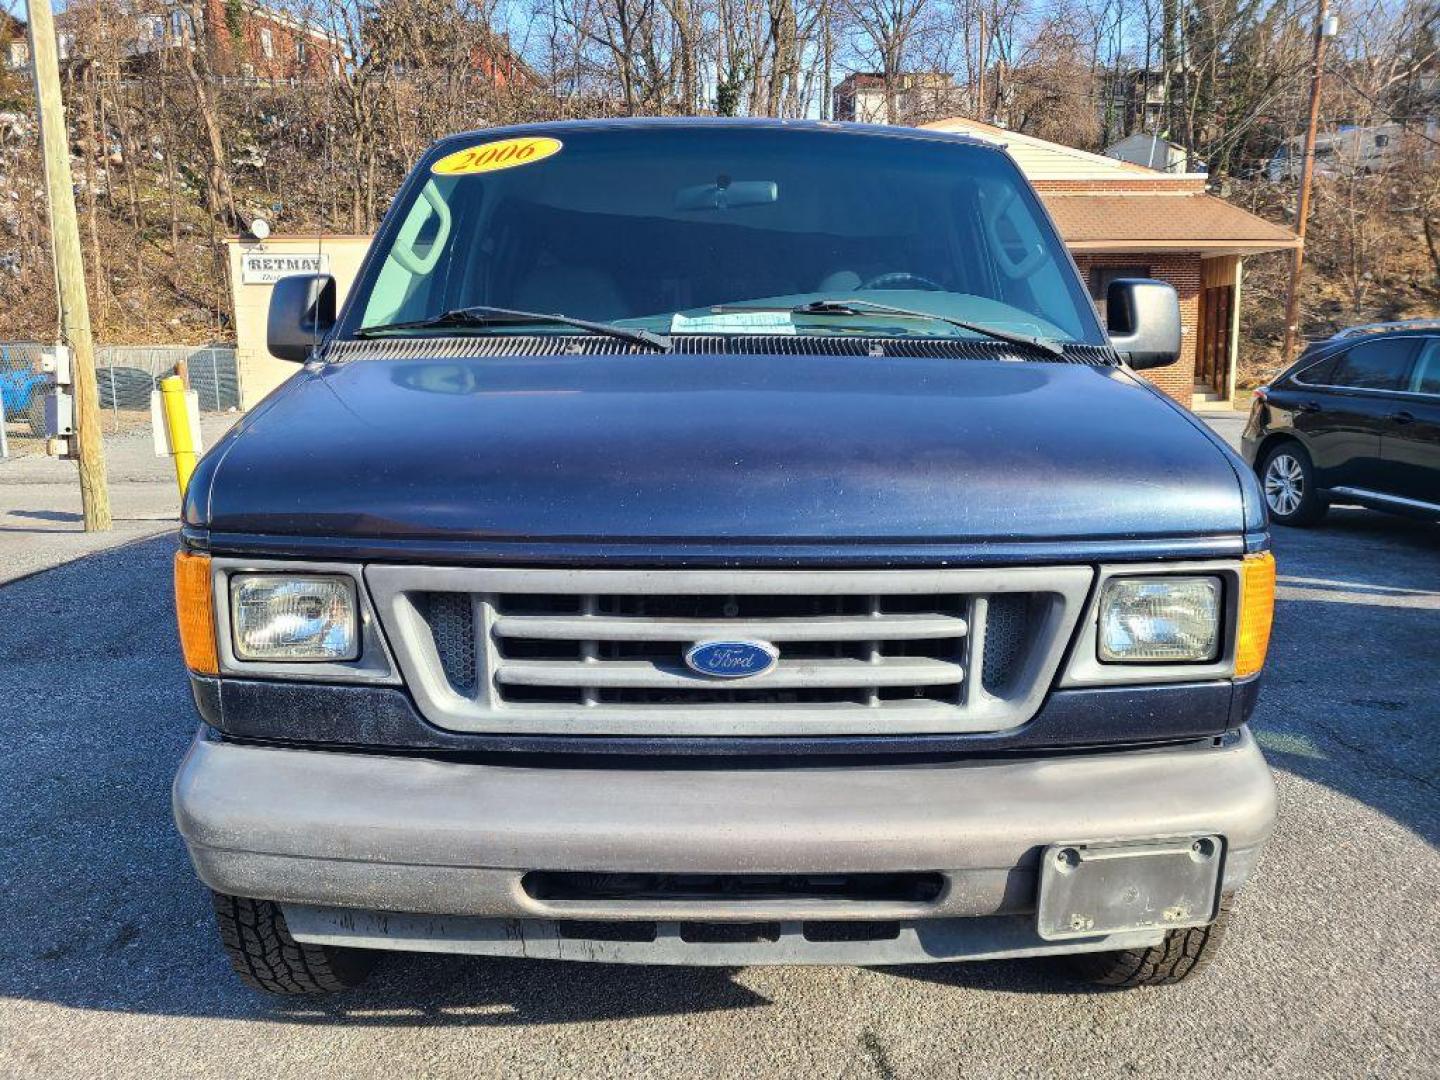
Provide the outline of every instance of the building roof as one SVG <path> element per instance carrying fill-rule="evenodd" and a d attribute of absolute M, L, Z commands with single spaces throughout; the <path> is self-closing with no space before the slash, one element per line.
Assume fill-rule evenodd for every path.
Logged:
<path fill-rule="evenodd" d="M 1118 148 L 1131 146 L 1158 147 L 1162 146 L 1178 152 L 1184 152 L 1184 146 L 1151 133 L 1136 132 L 1111 144 L 1105 151 L 1107 155 L 1112 151 Z"/>
<path fill-rule="evenodd" d="M 1167 194 L 1042 191 L 1042 198 L 1067 245 L 1074 250 L 1111 251 L 1146 250 L 1200 251 L 1208 255 L 1235 254 L 1294 248 L 1300 242 L 1291 230 L 1267 221 L 1225 201 L 1203 193 Z"/>
<path fill-rule="evenodd" d="M 1164 172 L 1172 172 L 1172 163 L 1177 166 L 1185 164 L 1186 151 L 1183 146 L 1153 134 L 1137 132 L 1113 143 L 1104 150 L 1105 156 L 1138 164 Z M 1191 160 L 1197 174 L 1207 171 L 1203 162 L 1192 156 Z"/>
<path fill-rule="evenodd" d="M 925 129 L 963 133 L 1004 146 L 1032 182 L 1046 179 L 1057 180 L 1130 179 L 1158 175 L 1153 171 L 1142 166 L 1011 131 L 965 117 L 953 117 L 920 125 Z M 1189 179 L 1204 180 L 1202 175 L 1180 174 Z"/>
<path fill-rule="evenodd" d="M 927 129 L 955 132 L 1002 144 L 1039 192 L 1068 247 L 1077 251 L 1185 251 L 1204 255 L 1243 254 L 1294 248 L 1300 243 L 1292 231 L 1205 193 L 1206 175 L 1168 173 L 1013 132 L 965 118 L 952 118 L 923 125 Z"/>

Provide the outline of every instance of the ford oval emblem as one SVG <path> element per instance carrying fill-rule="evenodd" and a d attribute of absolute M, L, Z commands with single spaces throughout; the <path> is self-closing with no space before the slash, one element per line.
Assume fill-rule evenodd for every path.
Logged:
<path fill-rule="evenodd" d="M 698 674 L 719 678 L 736 679 L 761 675 L 774 669 L 780 652 L 768 642 L 713 640 L 696 643 L 688 649 L 684 657 L 686 665 Z"/>

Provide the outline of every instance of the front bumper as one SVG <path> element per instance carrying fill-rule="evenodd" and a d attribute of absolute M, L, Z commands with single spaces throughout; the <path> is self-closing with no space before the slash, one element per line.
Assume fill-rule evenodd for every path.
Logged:
<path fill-rule="evenodd" d="M 1034 928 L 1039 855 L 1048 845 L 1212 834 L 1225 840 L 1221 891 L 1241 886 L 1272 827 L 1276 803 L 1270 773 L 1247 730 L 1226 745 L 980 761 L 806 766 L 552 766 L 458 763 L 413 758 L 259 747 L 196 738 L 174 784 L 174 815 L 202 881 L 220 892 L 281 901 L 300 939 L 372 947 L 692 963 L 896 962 L 1131 947 L 1159 941 L 1160 930 L 1054 942 L 1040 939 Z M 528 871 L 694 874 L 843 874 L 939 871 L 946 885 L 934 899 L 924 901 L 805 899 L 543 899 L 529 893 L 521 880 Z M 578 941 L 554 932 L 575 920 L 656 921 L 662 929 L 651 943 Z M 810 942 L 801 931 L 808 920 L 896 921 L 901 934 L 884 942 Z M 712 924 L 772 921 L 782 929 L 776 940 L 720 943 L 688 940 L 666 930 L 693 920 Z"/>

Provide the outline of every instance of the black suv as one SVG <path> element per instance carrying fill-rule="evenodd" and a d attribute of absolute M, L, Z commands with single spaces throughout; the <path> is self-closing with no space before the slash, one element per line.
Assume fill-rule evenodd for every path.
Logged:
<path fill-rule="evenodd" d="M 1243 454 L 1261 478 L 1271 518 L 1282 525 L 1301 526 L 1318 522 L 1332 500 L 1431 519 L 1440 518 L 1440 320 L 1354 327 L 1308 347 L 1297 362 L 1267 386 L 1258 389 L 1242 442 Z"/>

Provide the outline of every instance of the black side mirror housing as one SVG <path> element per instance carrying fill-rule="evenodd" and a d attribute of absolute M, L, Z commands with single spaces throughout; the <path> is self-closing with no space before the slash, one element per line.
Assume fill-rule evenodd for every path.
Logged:
<path fill-rule="evenodd" d="M 1107 293 L 1107 323 L 1111 345 L 1131 368 L 1138 370 L 1171 365 L 1180 357 L 1182 331 L 1178 297 L 1173 287 L 1167 283 L 1151 279 L 1117 279 L 1110 284 Z"/>
<path fill-rule="evenodd" d="M 315 347 L 334 325 L 336 318 L 336 285 L 333 276 L 327 275 L 294 275 L 281 278 L 274 284 L 268 312 L 267 331 L 267 349 L 276 358 L 302 363 L 306 361 Z"/>

